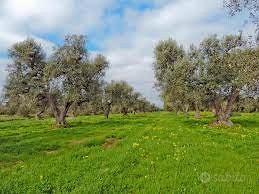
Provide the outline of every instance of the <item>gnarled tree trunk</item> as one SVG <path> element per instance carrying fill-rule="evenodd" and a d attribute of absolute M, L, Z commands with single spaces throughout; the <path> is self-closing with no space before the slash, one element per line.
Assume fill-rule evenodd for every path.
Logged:
<path fill-rule="evenodd" d="M 42 115 L 45 111 L 45 109 L 46 108 L 42 109 L 36 113 L 35 118 L 39 120 L 42 119 L 43 116 Z"/>
<path fill-rule="evenodd" d="M 121 111 L 124 116 L 126 116 L 128 113 L 128 109 L 126 107 L 122 107 L 122 110 Z"/>
<path fill-rule="evenodd" d="M 65 127 L 67 126 L 66 117 L 69 109 L 73 103 L 74 102 L 70 101 L 65 102 L 63 109 L 61 111 L 60 108 L 58 106 L 57 101 L 55 97 L 56 96 L 54 96 L 50 94 L 49 97 L 49 101 L 52 112 L 54 115 L 56 122 L 57 125 L 61 127 Z"/>
<path fill-rule="evenodd" d="M 111 110 L 111 106 L 112 102 L 108 102 L 105 106 L 104 115 L 107 120 L 109 117 L 110 112 Z"/>
<path fill-rule="evenodd" d="M 219 98 L 217 97 L 215 98 L 214 103 L 215 112 L 216 120 L 214 123 L 215 125 L 219 125 L 232 126 L 233 124 L 230 119 L 232 111 L 233 106 L 235 101 L 239 94 L 239 91 L 237 90 L 233 90 L 227 100 L 227 104 L 225 108 L 223 106 L 221 103 Z"/>
<path fill-rule="evenodd" d="M 48 98 L 46 94 L 47 93 L 40 93 L 42 94 L 38 94 L 35 99 L 36 100 L 37 110 L 38 110 L 35 115 L 35 118 L 38 119 L 42 119 L 43 115 L 43 114 L 45 111 L 48 104 Z"/>

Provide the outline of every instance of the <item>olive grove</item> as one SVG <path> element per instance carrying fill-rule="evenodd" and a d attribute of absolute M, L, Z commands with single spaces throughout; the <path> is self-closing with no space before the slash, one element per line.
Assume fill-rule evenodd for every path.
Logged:
<path fill-rule="evenodd" d="M 105 114 L 107 118 L 110 112 L 118 113 L 119 112 L 126 116 L 129 112 L 137 112 L 154 111 L 158 110 L 156 106 L 151 104 L 139 93 L 134 91 L 134 88 L 124 81 L 106 83 L 104 80 L 105 73 L 108 68 L 109 63 L 103 55 L 98 54 L 92 57 L 86 47 L 87 42 L 85 36 L 81 35 L 69 35 L 65 37 L 63 45 L 57 46 L 49 57 L 47 57 L 41 45 L 33 39 L 29 38 L 23 41 L 14 44 L 8 51 L 12 63 L 8 65 L 8 74 L 7 81 L 4 88 L 4 95 L 1 101 L 1 114 L 29 116 L 33 114 L 38 118 L 48 115 L 53 116 L 58 126 L 67 126 L 66 118 L 70 113 L 74 116 L 81 114 Z"/>
<path fill-rule="evenodd" d="M 160 89 L 162 97 L 164 101 L 164 106 L 167 110 L 171 105 L 176 112 L 180 110 L 187 113 L 190 107 L 196 111 L 196 117 L 199 118 L 199 112 L 201 108 L 214 111 L 216 118 L 214 124 L 219 125 L 232 125 L 230 118 L 236 102 L 238 98 L 244 98 L 248 96 L 253 97 L 256 101 L 258 97 L 259 63 L 259 50 L 258 46 L 250 45 L 248 41 L 241 34 L 237 35 L 228 35 L 221 37 L 214 35 L 208 37 L 203 40 L 198 47 L 191 45 L 188 50 L 184 50 L 177 42 L 170 39 L 164 41 L 160 41 L 155 48 L 155 61 L 154 65 L 156 80 L 156 86 Z"/>

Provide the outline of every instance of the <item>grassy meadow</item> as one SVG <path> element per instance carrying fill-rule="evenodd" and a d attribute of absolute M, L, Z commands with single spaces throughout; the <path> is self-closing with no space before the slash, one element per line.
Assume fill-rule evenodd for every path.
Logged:
<path fill-rule="evenodd" d="M 6 194 L 11 193 L 134 193 L 257 193 L 259 188 L 258 176 L 259 172 L 259 113 L 243 114 L 235 114 L 231 120 L 236 124 L 231 128 L 212 128 L 209 124 L 213 118 L 210 113 L 203 113 L 201 120 L 195 120 L 192 115 L 187 119 L 183 115 L 177 116 L 173 113 L 162 112 L 123 116 L 119 115 L 113 115 L 107 120 L 101 116 L 83 116 L 75 118 L 68 118 L 70 128 L 56 128 L 52 125 L 54 121 L 50 119 L 41 120 L 5 117 L 0 117 L 0 193 Z"/>

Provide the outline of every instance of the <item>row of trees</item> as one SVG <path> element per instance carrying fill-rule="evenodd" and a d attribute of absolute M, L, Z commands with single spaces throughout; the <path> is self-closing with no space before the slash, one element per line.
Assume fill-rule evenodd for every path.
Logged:
<path fill-rule="evenodd" d="M 129 111 L 130 112 L 136 113 L 137 112 L 145 112 L 149 111 L 150 112 L 156 111 L 159 109 L 153 104 L 149 103 L 146 99 L 146 98 L 142 97 L 140 93 L 134 91 L 133 87 L 126 83 L 128 82 L 122 81 L 118 82 L 112 81 L 112 82 L 108 84 L 105 88 L 104 96 L 105 100 L 104 99 L 105 105 L 105 116 L 108 118 L 112 106 L 116 109 L 121 111 L 123 115 L 127 115 Z"/>
<path fill-rule="evenodd" d="M 259 80 L 259 47 L 251 44 L 240 34 L 238 35 L 229 35 L 222 37 L 214 35 L 204 39 L 198 47 L 191 45 L 187 51 L 175 41 L 171 39 L 162 41 L 158 43 L 155 49 L 155 64 L 154 62 L 155 75 L 157 80 L 156 85 L 161 91 L 164 102 L 165 109 L 173 109 L 177 111 L 181 110 L 187 113 L 189 109 L 196 109 L 196 117 L 199 117 L 199 112 L 201 109 L 214 110 L 216 118 L 215 124 L 226 125 L 231 125 L 230 117 L 236 101 L 245 101 L 248 99 L 254 101 L 255 109 L 258 110 Z"/>
<path fill-rule="evenodd" d="M 110 112 L 122 112 L 125 116 L 128 112 L 147 111 L 155 111 L 159 108 L 151 104 L 124 81 L 105 83 L 103 79 L 109 64 L 104 56 L 98 54 L 94 59 L 90 58 L 85 46 L 85 37 L 80 35 L 72 35 L 66 37 L 63 45 L 58 47 L 51 56 L 47 58 L 41 46 L 31 39 L 15 44 L 9 50 L 9 55 L 13 62 L 8 67 L 9 73 L 2 104 L 0 104 L 0 109 L 3 113 L 28 115 L 35 112 L 38 118 L 48 111 L 55 117 L 58 125 L 66 125 L 66 117 L 69 112 L 76 114 L 103 113 L 108 119 Z M 155 59 L 154 68 L 157 81 L 156 86 L 160 89 L 166 110 L 183 111 L 187 114 L 189 110 L 195 110 L 197 119 L 200 117 L 200 110 L 214 110 L 216 117 L 215 124 L 231 125 L 230 117 L 233 110 L 238 111 L 258 111 L 259 97 L 259 83 L 258 56 L 259 50 L 258 46 L 252 45 L 241 34 L 237 36 L 231 35 L 220 37 L 214 35 L 204 39 L 197 48 L 193 45 L 187 50 L 172 39 L 160 41 L 155 49 Z M 224 0 L 224 5 L 232 16 L 247 9 L 251 21 L 255 24 L 258 35 L 258 0 Z"/>
<path fill-rule="evenodd" d="M 8 67 L 9 74 L 5 88 L 3 102 L 1 106 L 4 111 L 10 114 L 24 113 L 22 115 L 28 115 L 35 112 L 38 118 L 42 117 L 45 111 L 49 111 L 55 117 L 57 125 L 66 126 L 66 117 L 70 111 L 75 115 L 80 114 L 80 110 L 89 108 L 95 112 L 102 110 L 108 118 L 112 106 L 119 108 L 124 115 L 131 111 L 153 111 L 157 109 L 154 105 L 152 105 L 138 93 L 134 92 L 134 89 L 125 82 L 112 82 L 107 85 L 104 81 L 104 76 L 109 64 L 104 56 L 98 55 L 92 59 L 89 54 L 86 48 L 86 40 L 84 36 L 80 35 L 70 35 L 65 37 L 64 44 L 56 48 L 51 56 L 47 58 L 45 53 L 40 45 L 34 39 L 30 39 L 14 44 L 9 50 L 9 56 L 13 61 Z"/>
<path fill-rule="evenodd" d="M 106 83 L 101 87 L 99 91 L 95 91 L 95 98 L 89 102 L 84 103 L 80 105 L 74 105 L 72 109 L 73 115 L 83 114 L 81 115 L 90 114 L 100 114 L 104 113 L 105 117 L 108 118 L 110 113 L 121 113 L 126 116 L 128 113 L 147 112 L 154 112 L 160 109 L 153 104 L 152 104 L 144 97 L 139 93 L 135 91 L 133 87 L 129 85 L 126 81 L 111 81 L 110 83 Z"/>

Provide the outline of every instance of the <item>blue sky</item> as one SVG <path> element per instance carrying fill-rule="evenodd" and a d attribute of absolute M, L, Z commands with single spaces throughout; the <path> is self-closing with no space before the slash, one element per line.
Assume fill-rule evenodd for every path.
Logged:
<path fill-rule="evenodd" d="M 5 70 L 7 65 L 10 61 L 7 56 L 7 50 L 13 43 L 23 40 L 27 37 L 33 37 L 42 44 L 48 55 L 50 55 L 54 46 L 62 44 L 64 35 L 73 33 L 86 35 L 88 40 L 87 46 L 93 55 L 100 53 L 104 54 L 110 61 L 110 68 L 106 76 L 106 80 L 126 80 L 151 101 L 161 105 L 159 98 L 159 94 L 154 88 L 154 76 L 152 68 L 153 58 L 153 50 L 156 43 L 162 39 L 173 38 L 186 47 L 191 43 L 198 44 L 203 37 L 216 33 L 220 35 L 231 33 L 238 33 L 239 29 L 244 29 L 249 33 L 253 33 L 253 28 L 249 25 L 244 26 L 244 14 L 236 17 L 229 17 L 223 7 L 222 0 L 114 0 L 16 0 L 0 0 L 0 89 L 3 85 L 7 74 Z"/>

